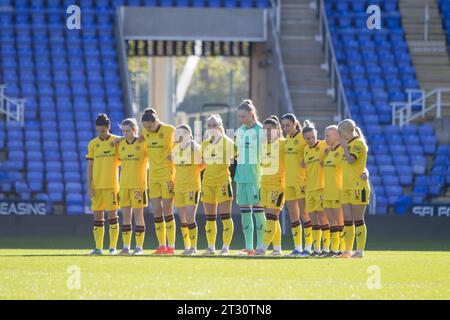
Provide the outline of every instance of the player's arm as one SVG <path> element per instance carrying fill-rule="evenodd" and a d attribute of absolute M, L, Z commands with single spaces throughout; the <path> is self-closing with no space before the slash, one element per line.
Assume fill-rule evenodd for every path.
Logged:
<path fill-rule="evenodd" d="M 365 168 L 363 172 L 360 176 L 361 179 L 367 181 L 369 178 L 369 172 L 367 168 Z"/>
<path fill-rule="evenodd" d="M 89 197 L 93 197 L 95 192 L 94 191 L 92 187 L 93 165 L 93 160 L 91 159 L 87 159 L 87 189 Z"/>
<path fill-rule="evenodd" d="M 348 145 L 347 140 L 342 137 L 340 139 L 340 144 L 344 151 L 344 157 L 347 162 L 350 163 L 350 164 L 355 162 L 356 160 L 356 156 L 353 154 L 351 154 L 348 148 Z"/>

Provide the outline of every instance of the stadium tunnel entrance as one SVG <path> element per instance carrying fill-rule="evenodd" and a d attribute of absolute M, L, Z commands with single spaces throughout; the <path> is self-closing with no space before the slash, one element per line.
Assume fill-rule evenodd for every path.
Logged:
<path fill-rule="evenodd" d="M 170 8 L 150 7 L 146 8 L 120 7 L 117 13 L 118 22 L 116 31 L 119 35 L 122 57 L 122 76 L 128 112 L 129 116 L 139 116 L 143 110 L 149 106 L 155 108 L 163 121 L 176 124 L 189 122 L 192 126 L 195 120 L 203 120 L 211 113 L 218 113 L 223 116 L 225 128 L 237 128 L 235 108 L 243 99 L 251 98 L 257 107 L 261 118 L 284 111 L 279 82 L 280 78 L 278 69 L 272 61 L 274 41 L 269 35 L 271 26 L 267 9 L 254 8 L 248 9 L 212 8 Z"/>

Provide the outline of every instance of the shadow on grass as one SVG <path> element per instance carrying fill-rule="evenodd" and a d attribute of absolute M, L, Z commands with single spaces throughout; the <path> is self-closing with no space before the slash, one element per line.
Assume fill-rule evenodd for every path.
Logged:
<path fill-rule="evenodd" d="M 80 236 L 36 237 L 5 237 L 0 237 L 0 249 L 15 249 L 32 250 L 36 249 L 45 250 L 55 249 L 64 250 L 88 250 L 92 249 L 93 243 L 92 237 L 88 236 Z M 404 237 L 371 237 L 368 235 L 366 250 L 371 251 L 443 251 L 450 252 L 450 240 L 448 239 L 425 237 L 408 238 Z M 144 247 L 148 250 L 152 250 L 158 246 L 153 234 L 146 239 Z M 292 237 L 288 236 L 284 236 L 282 240 L 283 250 L 288 251 L 293 249 Z M 239 250 L 244 248 L 244 244 L 240 236 L 236 236 L 233 240 L 231 250 Z M 199 251 L 206 247 L 206 240 L 199 238 Z M 176 243 L 176 248 L 183 248 L 183 243 L 180 241 Z M 218 235 L 217 248 L 221 247 L 220 237 Z M 105 247 L 108 243 L 108 239 L 105 236 Z M 239 256 L 235 258 L 256 258 L 254 257 L 241 257 Z M 207 256 L 199 256 L 193 258 L 203 257 L 210 258 Z M 270 257 L 270 259 L 275 259 L 281 257 Z M 121 245 L 121 241 L 119 239 L 119 249 Z M 265 257 L 255 257 L 259 259 Z M 160 257 L 158 254 L 153 256 Z M 230 256 L 224 258 L 232 257 Z"/>

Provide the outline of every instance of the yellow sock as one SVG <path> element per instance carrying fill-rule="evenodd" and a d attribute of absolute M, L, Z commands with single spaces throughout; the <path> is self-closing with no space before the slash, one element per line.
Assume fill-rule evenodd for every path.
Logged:
<path fill-rule="evenodd" d="M 343 236 L 345 243 L 345 250 L 349 252 L 353 250 L 354 239 L 355 235 L 355 231 L 353 221 L 346 221 L 344 227 L 344 232 Z"/>
<path fill-rule="evenodd" d="M 345 252 L 346 248 L 345 249 L 344 232 L 344 226 L 342 225 L 343 226 L 339 226 L 339 251 L 341 252 Z"/>
<path fill-rule="evenodd" d="M 166 226 L 163 217 L 157 217 L 159 218 L 155 218 L 155 228 L 156 234 L 159 244 L 159 246 L 165 246 L 166 244 Z"/>
<path fill-rule="evenodd" d="M 231 214 L 222 214 L 221 217 L 223 230 L 222 235 L 223 241 L 223 245 L 224 247 L 229 248 L 232 240 L 234 230 L 234 226 L 232 218 L 231 219 Z"/>
<path fill-rule="evenodd" d="M 311 221 L 307 221 L 309 222 L 304 223 L 304 234 L 305 250 L 311 251 L 312 247 L 313 240 L 312 229 L 312 225 Z"/>
<path fill-rule="evenodd" d="M 165 227 L 167 235 L 167 241 L 168 247 L 172 247 L 171 248 L 175 247 L 176 231 L 176 223 L 173 215 L 169 215 L 171 216 L 165 217 Z"/>
<path fill-rule="evenodd" d="M 189 235 L 189 231 L 188 224 L 184 224 L 184 222 L 181 227 L 182 236 L 183 238 L 184 248 L 187 249 L 191 247 Z"/>
<path fill-rule="evenodd" d="M 132 230 L 131 225 L 123 225 L 122 228 L 122 233 L 123 247 L 129 249 L 131 245 Z"/>
<path fill-rule="evenodd" d="M 312 227 L 312 231 L 313 241 L 314 251 L 319 252 L 321 251 L 321 241 L 322 231 L 320 226 L 319 225 L 315 225 Z"/>
<path fill-rule="evenodd" d="M 94 221 L 94 228 L 93 230 L 95 243 L 96 249 L 101 250 L 103 250 L 103 243 L 105 230 L 104 225 L 104 221 Z"/>
<path fill-rule="evenodd" d="M 119 229 L 118 218 L 114 218 L 109 220 L 109 237 L 110 241 L 109 246 L 110 249 L 116 249 L 119 235 Z"/>
<path fill-rule="evenodd" d="M 146 230 L 145 226 L 136 226 L 135 229 L 135 233 L 136 247 L 137 247 L 142 249 L 143 247 L 144 240 L 145 236 L 145 230 Z"/>
<path fill-rule="evenodd" d="M 330 239 L 331 251 L 335 253 L 337 253 L 339 250 L 339 245 L 340 241 L 339 236 L 339 227 L 335 226 L 332 226 L 330 229 Z"/>
<path fill-rule="evenodd" d="M 322 246 L 322 250 L 326 252 L 329 252 L 330 246 L 330 227 L 327 223 L 327 225 L 323 225 L 321 226 L 322 230 L 322 238 L 323 242 Z"/>
<path fill-rule="evenodd" d="M 281 248 L 281 235 L 282 235 L 280 222 L 279 219 L 277 221 L 275 234 L 273 239 L 272 242 L 274 248 L 276 247 Z"/>
<path fill-rule="evenodd" d="M 215 247 L 217 232 L 216 216 L 214 215 L 206 215 L 206 224 L 205 228 L 208 246 L 210 248 L 215 248 Z"/>
<path fill-rule="evenodd" d="M 266 222 L 265 226 L 263 244 L 264 244 L 264 248 L 267 249 L 273 240 L 274 240 L 278 223 L 278 218 L 276 215 L 272 214 L 266 213 Z"/>
<path fill-rule="evenodd" d="M 194 224 L 190 224 L 188 229 L 190 241 L 190 247 L 195 249 L 197 248 L 198 230 L 196 223 L 192 223 Z"/>
<path fill-rule="evenodd" d="M 355 221 L 355 225 L 356 243 L 357 251 L 364 251 L 365 249 L 366 240 L 367 234 L 367 230 L 365 222 L 362 220 L 358 221 Z"/>
<path fill-rule="evenodd" d="M 295 248 L 296 250 L 301 251 L 302 251 L 302 228 L 299 220 L 295 222 L 291 223 L 291 231 Z"/>

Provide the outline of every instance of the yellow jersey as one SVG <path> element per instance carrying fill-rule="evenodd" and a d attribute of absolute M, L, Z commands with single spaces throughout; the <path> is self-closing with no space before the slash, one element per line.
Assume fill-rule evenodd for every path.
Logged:
<path fill-rule="evenodd" d="M 307 180 L 306 187 L 306 191 L 312 191 L 319 190 L 324 188 L 324 171 L 321 162 L 324 157 L 324 152 L 327 146 L 325 141 L 319 139 L 316 144 L 312 147 L 306 145 L 304 149 L 304 159 L 306 175 Z"/>
<path fill-rule="evenodd" d="M 174 175 L 174 164 L 169 158 L 171 154 L 174 142 L 174 135 L 175 127 L 171 126 L 172 125 L 161 124 L 156 132 L 150 132 L 143 128 L 142 133 L 147 147 L 149 162 L 149 180 L 151 181 L 172 180 Z"/>
<path fill-rule="evenodd" d="M 119 186 L 118 180 L 119 166 L 119 158 L 116 146 L 113 142 L 118 136 L 114 135 L 110 135 L 107 139 L 103 140 L 98 137 L 90 141 L 88 145 L 88 152 L 85 159 L 93 161 L 92 184 L 92 189 L 113 189 L 118 190 Z"/>
<path fill-rule="evenodd" d="M 325 178 L 324 191 L 324 200 L 339 200 L 340 196 L 343 186 L 343 177 L 342 166 L 344 154 L 343 148 L 338 145 L 334 149 L 330 149 L 327 155 L 325 155 L 324 162 L 324 174 Z"/>
<path fill-rule="evenodd" d="M 185 149 L 181 148 L 180 144 L 175 144 L 172 153 L 172 158 L 175 165 L 175 173 L 174 190 L 175 192 L 190 191 L 198 191 L 201 187 L 201 178 L 200 174 L 202 167 L 202 154 L 200 145 L 192 141 Z"/>
<path fill-rule="evenodd" d="M 203 175 L 203 184 L 210 186 L 216 186 L 228 184 L 231 180 L 229 168 L 231 162 L 235 154 L 235 146 L 233 140 L 226 136 L 225 136 L 215 143 L 214 143 L 209 139 L 202 142 L 202 147 L 201 145 L 204 166 L 206 166 Z"/>
<path fill-rule="evenodd" d="M 120 184 L 120 188 L 127 189 L 140 189 L 147 190 L 147 177 L 148 157 L 145 142 L 139 142 L 136 137 L 131 144 L 125 139 L 121 140 L 118 146 L 118 152 L 121 163 Z"/>
<path fill-rule="evenodd" d="M 276 188 L 284 187 L 285 181 L 285 148 L 286 140 L 283 138 L 279 138 L 269 143 L 267 141 L 263 141 L 261 145 L 261 186 L 270 187 L 278 187 Z"/>
<path fill-rule="evenodd" d="M 303 159 L 304 153 L 304 148 L 306 144 L 302 134 L 299 130 L 295 135 L 291 136 L 289 134 L 286 138 L 285 147 L 285 161 L 286 171 L 290 173 L 286 175 L 286 186 L 298 186 L 302 184 L 305 179 L 305 169 L 300 165 Z"/>
<path fill-rule="evenodd" d="M 344 180 L 343 185 L 343 189 L 350 189 L 352 190 L 356 188 L 366 187 L 370 186 L 368 180 L 364 180 L 359 177 L 364 171 L 366 167 L 368 148 L 365 142 L 358 137 L 356 137 L 348 142 L 349 153 L 357 160 L 351 164 L 344 160 L 343 167 L 343 176 Z"/>

